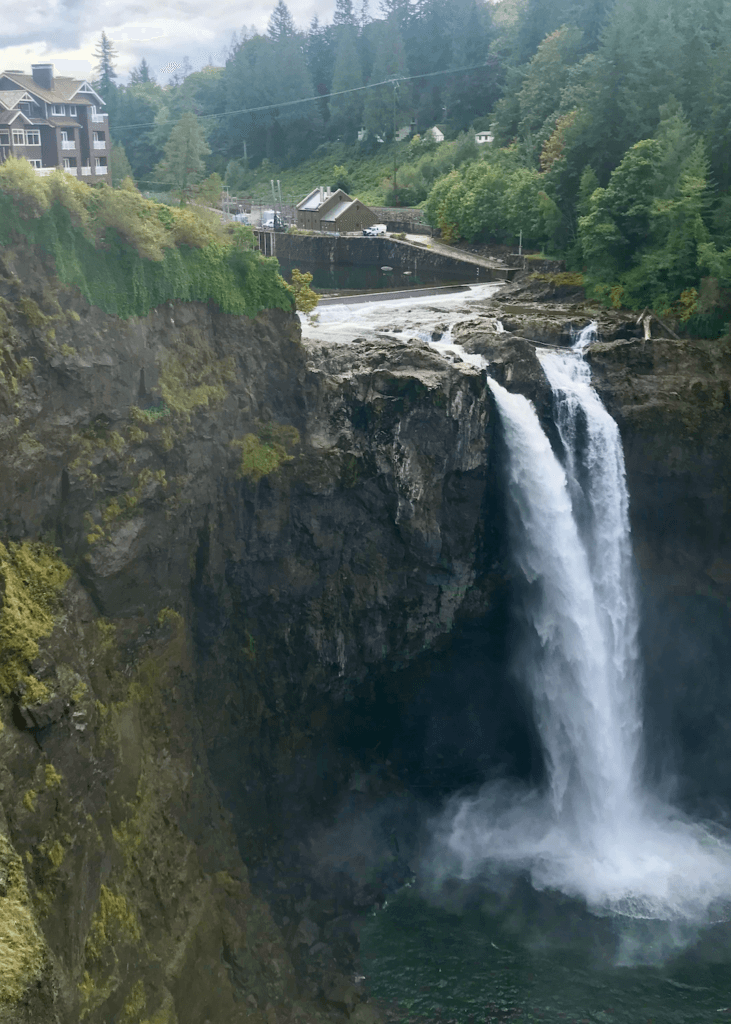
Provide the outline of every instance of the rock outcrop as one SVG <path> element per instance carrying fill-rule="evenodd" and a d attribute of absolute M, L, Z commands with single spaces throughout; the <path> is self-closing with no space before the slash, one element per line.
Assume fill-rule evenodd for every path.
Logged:
<path fill-rule="evenodd" d="M 255 866 L 279 835 L 321 812 L 344 786 L 355 764 L 337 740 L 349 702 L 367 692 L 373 672 L 408 663 L 448 634 L 459 615 L 479 615 L 489 602 L 499 543 L 487 505 L 492 414 L 480 371 L 447 364 L 422 343 L 371 342 L 352 348 L 301 345 L 298 319 L 280 311 L 249 318 L 224 316 L 195 303 L 164 306 L 143 319 L 119 321 L 89 307 L 21 249 L 6 256 L 0 281 L 0 328 L 3 378 L 0 383 L 0 531 L 3 541 L 1 614 L 17 628 L 10 646 L 3 635 L 0 752 L 0 873 L 11 897 L 1 895 L 0 1020 L 210 1024 L 363 1013 L 334 953 L 320 953 L 319 983 L 295 978 L 299 921 L 275 920 L 251 889 L 243 858 Z M 25 635 L 22 625 L 35 618 L 41 626 Z M 13 930 L 22 907 L 23 931 Z"/>

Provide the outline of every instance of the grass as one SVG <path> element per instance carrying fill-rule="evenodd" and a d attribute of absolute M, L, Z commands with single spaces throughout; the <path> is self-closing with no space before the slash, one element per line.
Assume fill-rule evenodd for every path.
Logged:
<path fill-rule="evenodd" d="M 346 165 L 352 186 L 349 193 L 368 205 L 384 205 L 386 191 L 393 176 L 393 158 L 395 149 L 398 165 L 406 164 L 408 143 L 404 141 L 396 144 L 379 144 L 377 150 L 369 155 L 359 154 L 358 148 L 339 143 L 327 143 L 319 147 L 310 159 L 293 168 L 275 169 L 266 162 L 243 178 L 240 192 L 263 197 L 265 202 L 271 202 L 271 177 L 280 180 L 284 198 L 294 197 L 297 202 L 318 185 L 334 185 L 334 165 Z"/>

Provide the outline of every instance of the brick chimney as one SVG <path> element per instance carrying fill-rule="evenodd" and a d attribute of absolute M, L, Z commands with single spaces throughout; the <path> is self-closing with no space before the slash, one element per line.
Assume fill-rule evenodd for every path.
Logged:
<path fill-rule="evenodd" d="M 35 84 L 41 88 L 48 91 L 52 91 L 54 87 L 54 64 L 32 64 L 32 76 Z"/>

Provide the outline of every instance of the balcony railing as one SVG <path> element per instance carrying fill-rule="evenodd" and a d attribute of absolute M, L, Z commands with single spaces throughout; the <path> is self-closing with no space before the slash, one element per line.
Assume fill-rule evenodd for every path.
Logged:
<path fill-rule="evenodd" d="M 108 170 L 108 166 L 98 166 L 94 169 L 96 175 L 102 175 L 107 174 Z"/>
<path fill-rule="evenodd" d="M 77 177 L 77 168 L 75 167 L 64 167 L 63 169 L 66 173 L 71 175 Z"/>
<path fill-rule="evenodd" d="M 106 113 L 98 113 L 94 112 L 91 116 L 92 122 L 97 123 L 103 122 L 108 116 Z"/>
<path fill-rule="evenodd" d="M 76 144 L 75 140 L 62 140 L 61 145 L 62 150 L 73 150 L 76 148 Z"/>
<path fill-rule="evenodd" d="M 82 166 L 81 168 L 81 172 L 82 176 L 90 176 L 92 172 L 92 168 L 89 166 Z"/>
<path fill-rule="evenodd" d="M 106 140 L 93 140 L 93 148 L 96 150 L 102 150 L 106 148 Z"/>
<path fill-rule="evenodd" d="M 35 167 L 34 169 L 36 176 L 47 176 L 53 173 L 58 168 L 52 167 L 40 167 L 42 168 Z"/>

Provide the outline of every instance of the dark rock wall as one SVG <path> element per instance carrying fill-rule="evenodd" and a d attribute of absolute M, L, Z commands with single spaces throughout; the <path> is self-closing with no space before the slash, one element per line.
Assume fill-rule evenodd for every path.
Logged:
<path fill-rule="evenodd" d="M 448 366 L 423 344 L 363 343 L 354 357 L 339 346 L 304 349 L 296 318 L 275 312 L 253 320 L 222 316 L 200 305 L 167 306 L 138 321 L 116 322 L 62 289 L 26 252 L 6 255 L 0 283 L 3 377 L 0 383 L 0 532 L 11 554 L 39 537 L 74 569 L 38 654 L 1 693 L 0 806 L 17 899 L 28 908 L 28 951 L 0 982 L 0 1019 L 145 1023 L 275 1021 L 296 1011 L 312 1018 L 356 1003 L 331 957 L 314 987 L 297 987 L 292 958 L 300 943 L 251 891 L 241 854 L 256 864 L 279 836 L 328 809 L 358 761 L 341 743 L 351 701 L 366 699 L 375 672 L 407 663 L 447 637 L 458 617 L 478 617 L 489 607 L 502 557 L 489 494 L 491 411 L 480 372 Z"/>

